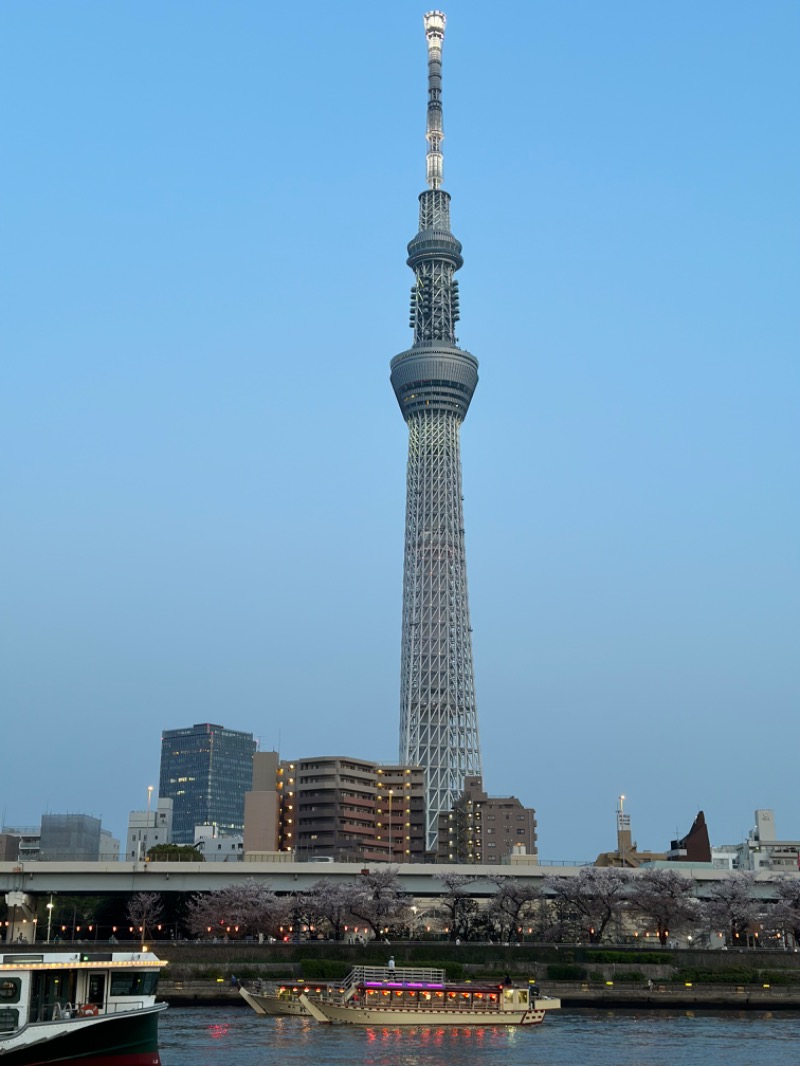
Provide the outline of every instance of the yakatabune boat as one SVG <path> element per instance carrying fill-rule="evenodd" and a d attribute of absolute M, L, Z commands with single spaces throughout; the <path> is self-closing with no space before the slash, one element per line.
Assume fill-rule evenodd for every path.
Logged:
<path fill-rule="evenodd" d="M 301 982 L 288 981 L 269 983 L 257 982 L 255 986 L 248 988 L 240 984 L 239 991 L 243 999 L 260 1015 L 297 1015 L 308 1016 L 309 1012 L 300 1001 L 300 996 L 305 995 L 315 1002 L 321 999 L 327 1000 L 332 998 L 336 1001 L 340 1000 L 344 990 L 341 984 L 332 985 L 327 983 Z"/>
<path fill-rule="evenodd" d="M 547 1011 L 560 1008 L 560 1000 L 534 994 L 531 985 L 472 983 L 446 983 L 444 970 L 402 968 L 358 967 L 351 972 L 342 984 L 343 991 L 339 1002 L 312 999 L 302 993 L 298 1000 L 318 1022 L 327 1024 L 419 1026 L 541 1025 Z"/>
<path fill-rule="evenodd" d="M 4 1066 L 31 1066 L 78 1061 L 83 1066 L 160 1066 L 158 1047 L 158 1016 L 168 1005 L 156 1002 L 155 996 L 160 968 L 167 964 L 148 952 L 90 953 L 28 953 L 0 953 L 0 1063 Z"/>

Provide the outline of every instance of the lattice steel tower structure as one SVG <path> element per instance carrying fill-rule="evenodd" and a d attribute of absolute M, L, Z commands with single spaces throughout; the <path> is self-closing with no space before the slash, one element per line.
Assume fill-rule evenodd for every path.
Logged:
<path fill-rule="evenodd" d="M 434 10 L 423 17 L 428 50 L 427 161 L 427 189 L 419 195 L 419 232 L 409 244 L 407 262 L 416 277 L 411 292 L 410 326 L 414 329 L 414 345 L 391 360 L 391 382 L 409 431 L 403 598 L 401 676 L 400 762 L 425 768 L 427 779 L 427 848 L 435 848 L 439 813 L 450 811 L 463 791 L 465 777 L 481 775 L 468 601 L 461 476 L 460 431 L 478 381 L 478 361 L 458 346 L 454 328 L 459 316 L 458 283 L 453 275 L 462 266 L 461 243 L 450 233 L 449 194 L 442 189 L 442 46 L 446 21 L 443 13 Z"/>

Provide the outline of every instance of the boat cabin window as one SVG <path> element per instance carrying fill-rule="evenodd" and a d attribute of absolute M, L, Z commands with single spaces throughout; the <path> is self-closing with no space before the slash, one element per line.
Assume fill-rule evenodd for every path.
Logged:
<path fill-rule="evenodd" d="M 158 971 L 134 971 L 132 972 L 117 972 L 111 974 L 110 996 L 126 996 L 149 995 L 155 994 L 158 980 Z"/>
<path fill-rule="evenodd" d="M 56 1010 L 65 1008 L 68 1003 L 74 1003 L 76 999 L 76 972 L 69 970 L 52 970 L 48 971 L 37 971 L 32 974 L 32 983 L 29 1021 L 38 1021 L 51 1020 Z"/>
<path fill-rule="evenodd" d="M 87 1001 L 94 1005 L 103 1006 L 104 1001 L 106 973 L 89 973 Z"/>
<path fill-rule="evenodd" d="M 505 1008 L 511 1008 L 515 1006 L 524 1007 L 528 1007 L 528 989 L 507 988 L 503 990 L 503 999 Z"/>
<path fill-rule="evenodd" d="M 21 979 L 17 978 L 2 978 L 0 981 L 0 1005 L 19 1002 L 21 989 Z"/>
<path fill-rule="evenodd" d="M 5 1007 L 0 1007 L 0 1033 L 15 1031 L 19 1026 L 19 1010 Z"/>

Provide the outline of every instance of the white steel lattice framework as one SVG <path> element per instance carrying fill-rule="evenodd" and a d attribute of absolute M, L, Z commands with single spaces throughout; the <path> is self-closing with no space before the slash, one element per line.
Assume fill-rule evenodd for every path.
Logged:
<path fill-rule="evenodd" d="M 414 330 L 414 346 L 391 360 L 391 381 L 409 430 L 401 667 L 400 761 L 425 768 L 427 785 L 427 848 L 436 847 L 439 814 L 450 811 L 463 792 L 465 776 L 481 775 L 467 586 L 460 457 L 460 429 L 478 381 L 476 358 L 458 347 L 454 329 L 459 316 L 458 283 L 453 276 L 463 263 L 460 244 L 450 231 L 449 194 L 441 189 L 442 171 L 441 51 L 445 25 L 444 15 L 435 11 L 424 16 L 428 53 L 427 190 L 420 195 L 419 232 L 409 245 L 408 263 L 416 275 L 411 292 L 411 325 Z"/>

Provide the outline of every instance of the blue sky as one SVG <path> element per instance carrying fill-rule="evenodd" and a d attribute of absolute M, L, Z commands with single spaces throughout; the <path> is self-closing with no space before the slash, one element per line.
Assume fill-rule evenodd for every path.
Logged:
<path fill-rule="evenodd" d="M 157 779 L 161 730 L 209 720 L 252 732 L 288 757 L 339 752 L 392 761 L 397 753 L 406 430 L 388 381 L 390 357 L 408 346 L 406 244 L 416 232 L 418 194 L 424 189 L 425 55 L 421 5 L 175 1 L 167 4 L 6 0 L 0 9 L 3 165 L 0 169 L 0 345 L 3 349 L 0 811 L 7 824 L 35 824 L 44 810 L 94 812 L 118 835 Z M 462 434 L 466 528 L 478 706 L 486 787 L 515 794 L 537 809 L 542 858 L 584 861 L 613 846 L 616 797 L 624 791 L 639 846 L 659 850 L 704 808 L 713 843 L 741 840 L 757 807 L 775 808 L 779 836 L 800 837 L 796 797 L 798 726 L 798 291 L 800 284 L 797 3 L 511 3 L 495 6 L 460 0 L 450 4 L 444 54 L 445 177 L 455 234 L 463 243 L 460 343 L 480 359 L 481 380 Z"/>

